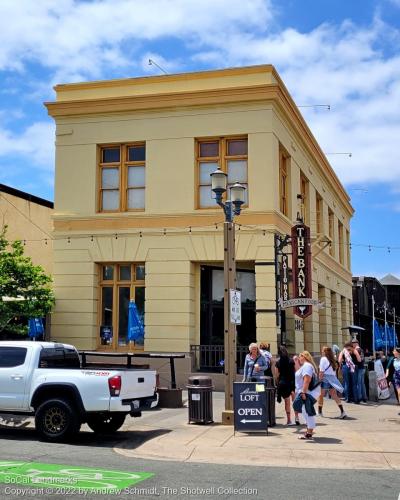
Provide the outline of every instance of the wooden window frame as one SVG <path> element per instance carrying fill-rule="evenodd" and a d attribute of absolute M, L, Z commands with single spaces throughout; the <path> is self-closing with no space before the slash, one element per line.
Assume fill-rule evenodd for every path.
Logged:
<path fill-rule="evenodd" d="M 329 253 L 332 257 L 333 256 L 335 255 L 334 248 L 335 243 L 334 224 L 334 213 L 329 207 L 328 209 L 328 235 L 331 240 L 331 244 L 329 246 Z"/>
<path fill-rule="evenodd" d="M 302 211 L 303 223 L 307 225 L 308 225 L 309 219 L 308 213 L 309 195 L 309 181 L 305 175 L 301 173 L 300 176 L 300 190 L 302 207 Z"/>
<path fill-rule="evenodd" d="M 279 153 L 279 190 L 280 212 L 284 215 L 288 217 L 289 213 L 288 212 L 289 208 L 288 203 L 288 162 L 289 156 L 281 149 Z"/>
<path fill-rule="evenodd" d="M 136 142 L 111 144 L 102 144 L 98 146 L 98 196 L 97 211 L 100 213 L 138 212 L 143 212 L 146 208 L 128 208 L 128 190 L 133 189 L 143 189 L 146 193 L 146 179 L 143 187 L 128 188 L 128 171 L 129 167 L 144 167 L 146 173 L 146 159 L 143 161 L 128 161 L 129 148 L 136 146 L 144 146 L 146 152 L 146 145 L 145 141 L 134 141 Z M 112 168 L 116 168 L 117 166 L 119 173 L 119 208 L 115 210 L 106 210 L 102 208 L 102 193 L 108 189 L 102 189 L 102 175 L 103 169 Z M 111 148 L 119 148 L 120 150 L 120 161 L 106 163 L 102 162 L 102 154 L 103 150 Z"/>
<path fill-rule="evenodd" d="M 316 231 L 318 235 L 323 235 L 324 231 L 323 216 L 323 200 L 319 193 L 317 191 L 316 194 Z"/>
<path fill-rule="evenodd" d="M 339 263 L 343 265 L 344 265 L 344 228 L 343 224 L 339 221 L 338 222 L 338 249 Z"/>
<path fill-rule="evenodd" d="M 200 206 L 200 187 L 209 185 L 211 190 L 211 178 L 210 180 L 210 184 L 200 184 L 200 163 L 216 163 L 221 170 L 227 174 L 228 172 L 228 161 L 233 160 L 239 160 L 246 161 L 246 186 L 246 192 L 247 200 L 249 200 L 248 185 L 248 155 L 228 155 L 228 142 L 234 140 L 246 140 L 248 145 L 248 135 L 240 135 L 238 136 L 215 137 L 196 138 L 195 143 L 196 178 L 195 195 L 195 208 L 201 210 L 215 209 L 217 205 L 213 206 L 205 207 Z M 218 157 L 204 157 L 200 156 L 200 144 L 218 141 Z M 248 207 L 248 203 L 242 205 L 242 209 Z M 223 199 L 226 199 L 226 192 Z"/>
<path fill-rule="evenodd" d="M 145 279 L 141 280 L 136 280 L 136 268 L 140 266 L 145 266 L 144 262 L 103 262 L 98 264 L 99 276 L 99 285 L 98 320 L 96 341 L 98 350 L 125 351 L 127 350 L 128 344 L 119 346 L 118 341 L 118 322 L 119 318 L 118 303 L 118 296 L 119 288 L 123 286 L 127 287 L 129 285 L 131 298 L 135 296 L 135 291 L 136 287 L 146 287 L 145 283 Z M 111 345 L 102 345 L 100 341 L 100 337 L 99 333 L 102 322 L 102 289 L 105 287 L 113 287 L 113 293 L 112 295 L 113 299 L 112 323 L 113 331 L 113 340 Z M 120 280 L 120 266 L 131 266 L 131 280 Z M 103 279 L 103 269 L 107 266 L 113 266 L 114 270 L 112 280 L 107 280 Z M 143 351 L 144 346 L 139 347 L 135 346 L 135 350 Z"/>

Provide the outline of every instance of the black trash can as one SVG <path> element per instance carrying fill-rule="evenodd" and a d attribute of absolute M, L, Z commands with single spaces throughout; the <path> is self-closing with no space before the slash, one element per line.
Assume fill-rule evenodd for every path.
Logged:
<path fill-rule="evenodd" d="M 275 410 L 276 392 L 276 388 L 274 384 L 274 379 L 271 377 L 265 377 L 266 402 L 267 406 L 267 411 L 268 427 L 272 427 L 276 425 L 276 414 Z"/>
<path fill-rule="evenodd" d="M 213 412 L 212 393 L 213 387 L 211 378 L 206 376 L 193 376 L 188 378 L 188 423 L 196 423 L 207 424 L 213 422 Z"/>

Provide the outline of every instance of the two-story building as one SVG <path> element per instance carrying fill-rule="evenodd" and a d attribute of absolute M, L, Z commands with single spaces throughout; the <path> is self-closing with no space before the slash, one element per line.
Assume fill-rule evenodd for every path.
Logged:
<path fill-rule="evenodd" d="M 52 338 L 70 342 L 84 349 L 173 351 L 189 353 L 193 345 L 223 345 L 223 212 L 212 197 L 210 174 L 218 167 L 228 174 L 228 186 L 238 181 L 246 186 L 246 202 L 237 221 L 236 254 L 239 286 L 242 291 L 242 324 L 238 329 L 238 343 L 244 345 L 254 340 L 271 342 L 271 350 L 276 351 L 280 333 L 277 312 L 274 234 L 289 234 L 299 209 L 297 197 L 302 196 L 305 223 L 311 227 L 313 297 L 325 305 L 305 320 L 295 322 L 292 310 L 287 309 L 283 315 L 287 342 L 291 350 L 319 352 L 322 344 L 342 344 L 342 327 L 351 320 L 350 219 L 353 213 L 349 198 L 276 71 L 271 65 L 191 73 L 61 85 L 56 86 L 56 101 L 47 103 L 48 112 L 56 120 L 56 151 L 54 273 L 56 304 L 52 322 Z M 129 345 L 127 338 L 128 303 L 133 298 L 145 322 L 144 345 Z M 112 327 L 113 340 L 105 342 L 100 335 L 103 327 Z"/>

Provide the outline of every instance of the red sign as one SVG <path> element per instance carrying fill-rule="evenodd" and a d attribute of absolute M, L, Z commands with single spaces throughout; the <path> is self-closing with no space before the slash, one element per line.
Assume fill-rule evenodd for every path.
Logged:
<path fill-rule="evenodd" d="M 308 299 L 312 298 L 311 250 L 310 228 L 303 224 L 298 224 L 293 227 L 291 232 L 293 271 L 293 299 Z M 299 305 L 294 308 L 294 313 L 303 319 L 309 316 L 312 312 L 312 306 L 305 304 L 303 305 Z"/>

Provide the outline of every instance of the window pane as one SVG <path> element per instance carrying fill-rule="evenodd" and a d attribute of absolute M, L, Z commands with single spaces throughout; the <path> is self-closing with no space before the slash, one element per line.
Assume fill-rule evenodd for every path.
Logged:
<path fill-rule="evenodd" d="M 253 302 L 256 300 L 255 289 L 256 291 L 255 284 L 255 273 L 246 272 L 242 272 L 238 271 L 237 274 L 237 286 L 241 291 L 241 302 L 244 303 L 249 302 Z"/>
<path fill-rule="evenodd" d="M 129 189 L 128 192 L 128 208 L 131 209 L 144 209 L 145 207 L 145 189 Z"/>
<path fill-rule="evenodd" d="M 102 209 L 105 210 L 118 210 L 119 208 L 119 191 L 117 190 L 109 190 L 107 191 L 103 191 L 102 194 Z"/>
<path fill-rule="evenodd" d="M 135 301 L 138 312 L 139 317 L 144 327 L 144 323 L 145 301 L 145 287 L 135 287 Z M 135 346 L 139 346 L 137 345 L 143 346 L 144 340 L 144 338 L 138 338 L 135 342 Z"/>
<path fill-rule="evenodd" d="M 118 189 L 119 187 L 119 169 L 117 168 L 103 168 L 102 171 L 102 188 L 105 189 Z"/>
<path fill-rule="evenodd" d="M 239 183 L 247 182 L 247 161 L 238 160 L 236 161 L 228 161 L 228 183 L 241 182 Z"/>
<path fill-rule="evenodd" d="M 108 265 L 104 266 L 103 267 L 103 280 L 113 280 L 113 274 L 114 266 Z"/>
<path fill-rule="evenodd" d="M 102 163 L 120 162 L 120 148 L 118 147 L 116 148 L 106 148 L 102 149 Z"/>
<path fill-rule="evenodd" d="M 145 185 L 145 167 L 128 167 L 128 187 L 144 187 Z"/>
<path fill-rule="evenodd" d="M 240 183 L 245 187 L 244 196 L 244 202 L 247 206 L 248 202 L 248 185 L 245 183 Z M 229 193 L 230 193 L 230 189 L 233 185 L 235 183 L 230 183 L 232 184 L 228 184 L 227 188 Z"/>
<path fill-rule="evenodd" d="M 145 278 L 145 266 L 143 265 L 137 265 L 136 268 L 136 280 L 144 280 Z"/>
<path fill-rule="evenodd" d="M 127 281 L 126 280 L 130 281 L 131 279 L 131 266 L 129 265 L 122 265 L 124 266 L 120 266 L 120 275 L 118 279 Z"/>
<path fill-rule="evenodd" d="M 138 145 L 140 146 L 135 146 L 129 147 L 128 152 L 128 161 L 145 161 L 145 156 L 146 151 L 145 149 L 145 145 Z"/>
<path fill-rule="evenodd" d="M 113 304 L 113 287 L 103 287 L 102 290 L 102 326 L 112 326 Z"/>
<path fill-rule="evenodd" d="M 118 291 L 119 299 L 118 314 L 119 312 L 118 321 L 118 345 L 126 345 L 127 341 L 128 323 L 128 312 L 130 296 L 130 287 L 119 287 Z"/>
<path fill-rule="evenodd" d="M 27 352 L 27 348 L 13 347 L 0 347 L 0 368 L 10 368 L 22 365 L 24 364 Z M 4 383 L 6 386 L 6 381 L 4 378 Z M 7 394 L 7 388 L 6 390 L 6 396 Z"/>
<path fill-rule="evenodd" d="M 224 272 L 221 270 L 212 270 L 212 300 L 215 301 L 222 302 L 224 298 Z"/>
<path fill-rule="evenodd" d="M 145 287 L 142 287 L 138 286 L 140 287 L 135 287 L 135 302 L 138 312 L 140 318 L 143 324 L 144 324 L 144 318 L 145 298 Z"/>
<path fill-rule="evenodd" d="M 211 179 L 210 174 L 213 172 L 218 169 L 218 163 L 214 162 L 203 162 L 198 166 L 200 167 L 199 176 L 199 180 L 200 184 L 210 184 L 211 186 Z"/>
<path fill-rule="evenodd" d="M 245 140 L 229 140 L 228 143 L 228 156 L 239 155 L 247 155 L 247 139 L 243 139 Z"/>
<path fill-rule="evenodd" d="M 219 142 L 217 141 L 215 142 L 206 142 L 200 143 L 200 157 L 215 157 L 219 156 Z"/>
<path fill-rule="evenodd" d="M 216 206 L 215 200 L 212 197 L 211 185 L 207 186 L 200 186 L 199 191 L 199 199 L 200 207 L 212 207 Z"/>

